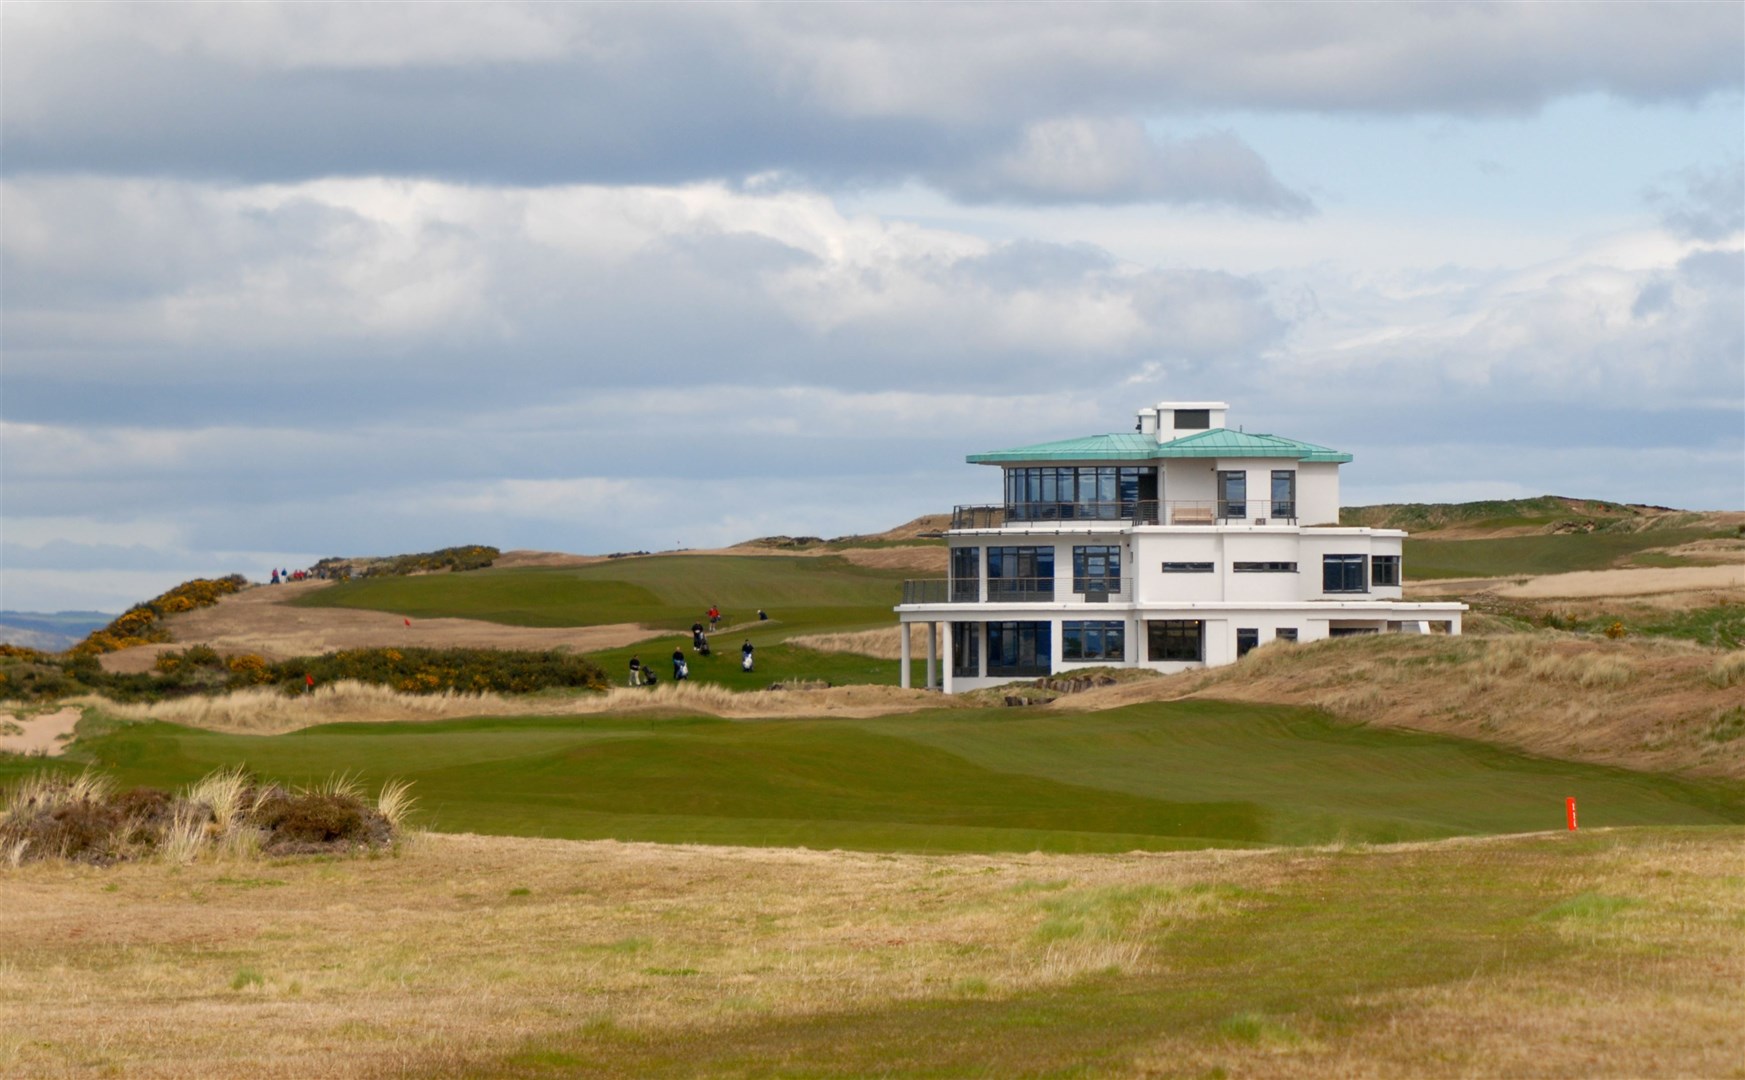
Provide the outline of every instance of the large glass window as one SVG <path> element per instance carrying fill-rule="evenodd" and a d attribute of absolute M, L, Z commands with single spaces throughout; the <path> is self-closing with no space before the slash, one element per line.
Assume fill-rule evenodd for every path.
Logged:
<path fill-rule="evenodd" d="M 1156 467 L 1122 466 L 1013 467 L 1005 471 L 1005 495 L 1008 520 L 1018 521 L 1045 520 L 1115 520 L 1132 518 L 1143 501 L 1156 501 Z"/>
<path fill-rule="evenodd" d="M 1401 584 L 1401 557 L 1377 555 L 1371 559 L 1371 583 L 1376 586 L 1397 586 Z"/>
<path fill-rule="evenodd" d="M 1105 660 L 1115 662 L 1123 661 L 1125 657 L 1125 624 L 1120 621 L 1064 621 L 1062 625 L 1062 660 L 1081 661 Z"/>
<path fill-rule="evenodd" d="M 980 675 L 980 622 L 956 622 L 952 625 L 952 671 L 954 676 L 965 677 L 976 677 Z"/>
<path fill-rule="evenodd" d="M 1051 674 L 1051 624 L 1047 622 L 988 622 L 987 626 L 988 644 L 988 676 L 1022 676 Z"/>
<path fill-rule="evenodd" d="M 1210 428 L 1210 410 L 1204 409 L 1179 409 L 1174 411 L 1173 418 L 1173 425 L 1175 430 L 1205 430 Z"/>
<path fill-rule="evenodd" d="M 1246 491 L 1246 471 L 1218 471 L 1218 518 L 1244 520 L 1247 516 Z"/>
<path fill-rule="evenodd" d="M 1204 622 L 1199 620 L 1156 620 L 1148 622 L 1148 658 L 1152 661 L 1203 661 Z"/>
<path fill-rule="evenodd" d="M 956 547 L 951 549 L 950 594 L 952 602 L 977 602 L 980 598 L 980 584 L 981 572 L 979 547 Z"/>
<path fill-rule="evenodd" d="M 987 553 L 988 601 L 1004 601 L 1052 600 L 1054 595 L 1054 548 L 1050 546 L 1032 547 L 988 547 Z"/>
<path fill-rule="evenodd" d="M 1337 554 L 1323 556 L 1324 578 L 1323 591 L 1327 593 L 1367 593 L 1367 567 L 1368 557 L 1364 555 Z"/>
<path fill-rule="evenodd" d="M 1296 483 L 1296 474 L 1294 470 L 1274 470 L 1271 474 L 1271 501 L 1270 516 L 1279 519 L 1295 519 L 1297 515 L 1295 507 Z"/>
<path fill-rule="evenodd" d="M 1073 591 L 1080 594 L 1093 592 L 1116 593 L 1120 592 L 1121 560 L 1121 547 L 1114 545 L 1101 546 L 1094 545 L 1073 547 Z"/>

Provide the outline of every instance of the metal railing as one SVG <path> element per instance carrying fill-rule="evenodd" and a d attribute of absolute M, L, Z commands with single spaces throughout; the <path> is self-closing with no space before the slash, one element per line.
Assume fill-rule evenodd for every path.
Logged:
<path fill-rule="evenodd" d="M 1133 596 L 1133 578 L 1129 576 L 1092 575 L 1075 578 L 1048 578 L 930 579 L 908 580 L 904 582 L 902 604 L 1051 603 L 1057 601 L 1080 603 L 1101 603 L 1129 601 Z"/>
<path fill-rule="evenodd" d="M 1249 499 L 1241 500 L 1147 500 L 1116 502 L 1027 503 L 1008 505 L 961 505 L 954 508 L 952 530 L 995 529 L 1011 526 L 1063 521 L 1124 523 L 1134 525 L 1208 525 L 1237 523 L 1260 524 L 1297 521 L 1297 502 Z"/>

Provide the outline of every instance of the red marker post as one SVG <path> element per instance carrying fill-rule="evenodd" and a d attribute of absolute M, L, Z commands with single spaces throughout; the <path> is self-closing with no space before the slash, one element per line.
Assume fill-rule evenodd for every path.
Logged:
<path fill-rule="evenodd" d="M 308 693 L 313 693 L 315 682 L 314 676 L 311 674 L 306 674 L 306 685 Z"/>
<path fill-rule="evenodd" d="M 1566 802 L 1567 826 L 1569 831 L 1577 831 L 1577 818 L 1576 799 L 1573 797 L 1567 797 Z"/>

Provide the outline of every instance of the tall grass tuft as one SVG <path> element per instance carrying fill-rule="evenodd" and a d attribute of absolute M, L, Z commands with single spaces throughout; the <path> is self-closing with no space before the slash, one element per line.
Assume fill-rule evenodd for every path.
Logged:
<path fill-rule="evenodd" d="M 229 831 L 252 803 L 250 795 L 251 783 L 240 766 L 231 769 L 216 771 L 189 786 L 185 794 L 186 802 L 207 807 L 211 812 L 216 829 L 221 834 Z"/>
<path fill-rule="evenodd" d="M 400 831 L 408 814 L 416 804 L 417 799 L 410 794 L 411 785 L 409 781 L 395 779 L 384 784 L 377 798 L 377 810 L 393 829 Z"/>
<path fill-rule="evenodd" d="M 179 808 L 163 833 L 157 848 L 159 856 L 163 861 L 175 864 L 186 864 L 195 860 L 204 848 L 207 840 L 206 816 L 193 807 L 184 806 Z"/>
<path fill-rule="evenodd" d="M 1710 668 L 1706 679 L 1713 687 L 1725 689 L 1745 683 L 1745 650 L 1737 650 L 1717 658 Z"/>

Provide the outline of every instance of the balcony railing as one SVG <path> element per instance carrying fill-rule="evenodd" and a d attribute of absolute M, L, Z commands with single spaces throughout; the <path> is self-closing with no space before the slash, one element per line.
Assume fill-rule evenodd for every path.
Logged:
<path fill-rule="evenodd" d="M 1133 595 L 1133 578 L 1110 575 L 1099 575 L 1074 578 L 990 578 L 983 581 L 975 579 L 926 579 L 904 581 L 902 603 L 910 604 L 983 603 L 983 589 L 985 585 L 985 603 L 1051 603 L 1057 601 L 1079 603 L 1117 602 L 1131 600 Z"/>
<path fill-rule="evenodd" d="M 1296 501 L 1247 500 L 1148 500 L 1117 502 L 1028 503 L 1008 505 L 956 506 L 954 510 L 952 530 L 990 529 L 1058 521 L 1124 523 L 1134 525 L 1209 525 L 1239 523 L 1258 524 L 1296 521 L 1297 509 Z"/>

